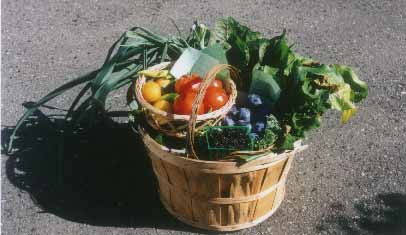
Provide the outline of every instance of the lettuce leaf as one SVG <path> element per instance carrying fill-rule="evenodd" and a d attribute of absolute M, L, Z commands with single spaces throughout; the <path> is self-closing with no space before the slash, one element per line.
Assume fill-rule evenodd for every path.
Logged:
<path fill-rule="evenodd" d="M 305 137 L 305 133 L 310 130 L 319 127 L 321 123 L 321 117 L 325 111 L 332 108 L 342 112 L 341 120 L 345 124 L 356 112 L 356 108 L 354 103 L 359 101 L 366 97 L 367 93 L 367 87 L 365 83 L 358 79 L 354 72 L 348 67 L 340 65 L 330 65 L 320 64 L 309 59 L 298 57 L 293 64 L 289 74 L 286 78 L 286 86 L 282 91 L 275 110 L 277 116 L 285 126 L 289 126 L 289 131 L 285 135 L 280 137 L 281 138 L 279 146 L 280 149 L 288 149 L 293 146 L 291 143 L 298 139 Z"/>
<path fill-rule="evenodd" d="M 342 65 L 336 64 L 331 65 L 331 67 L 335 70 L 336 74 L 341 75 L 345 83 L 349 84 L 351 88 L 351 100 L 354 102 L 358 102 L 362 100 L 367 97 L 368 93 L 368 87 L 366 83 L 360 80 L 353 70 L 350 67 Z"/>

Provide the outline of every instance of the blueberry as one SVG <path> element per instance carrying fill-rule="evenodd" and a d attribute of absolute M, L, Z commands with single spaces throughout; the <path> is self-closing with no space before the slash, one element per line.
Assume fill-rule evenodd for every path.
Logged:
<path fill-rule="evenodd" d="M 242 120 L 246 122 L 250 122 L 251 118 L 251 111 L 247 108 L 241 108 L 240 111 L 239 116 L 239 120 Z"/>
<path fill-rule="evenodd" d="M 265 129 L 265 123 L 263 122 L 257 122 L 254 124 L 253 131 L 256 133 L 260 133 L 264 131 Z"/>
<path fill-rule="evenodd" d="M 223 121 L 223 124 L 226 126 L 234 126 L 235 122 L 234 121 L 231 117 L 227 116 L 226 116 Z"/>
<path fill-rule="evenodd" d="M 249 104 L 253 107 L 257 107 L 263 104 L 262 100 L 260 96 L 256 94 L 249 94 L 248 97 Z"/>

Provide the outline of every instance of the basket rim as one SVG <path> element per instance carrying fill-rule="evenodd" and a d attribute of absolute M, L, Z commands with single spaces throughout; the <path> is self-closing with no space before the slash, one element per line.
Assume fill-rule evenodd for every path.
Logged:
<path fill-rule="evenodd" d="M 191 164 L 195 165 L 195 164 L 208 167 L 211 166 L 209 171 L 214 170 L 214 168 L 221 167 L 232 168 L 234 172 L 236 168 L 242 171 L 252 171 L 248 169 L 257 167 L 266 165 L 280 160 L 288 157 L 289 154 L 294 154 L 302 151 L 308 148 L 308 145 L 302 145 L 300 140 L 295 143 L 295 148 L 292 150 L 287 150 L 281 153 L 275 153 L 270 151 L 268 155 L 249 162 L 244 164 L 240 165 L 238 161 L 233 160 L 219 161 L 212 161 L 190 158 L 185 157 L 187 151 L 176 149 L 172 149 L 160 144 L 154 140 L 144 128 L 140 125 L 137 126 L 139 134 L 145 145 L 153 145 L 149 147 L 155 148 L 154 147 L 166 153 L 165 155 L 171 155 L 169 156 L 158 156 L 163 160 L 171 162 L 175 161 L 178 162 L 182 162 L 189 165 Z M 225 174 L 229 173 L 226 169 L 224 172 Z"/>
<path fill-rule="evenodd" d="M 146 78 L 144 75 L 140 75 L 138 79 L 135 80 L 134 84 L 134 88 L 133 92 L 135 93 L 137 100 L 143 108 L 147 109 L 153 113 L 162 116 L 171 120 L 181 120 L 186 121 L 190 120 L 190 115 L 183 115 L 165 112 L 156 108 L 144 99 L 141 92 L 142 85 L 146 82 Z M 237 95 L 237 91 L 235 83 L 232 79 L 228 79 L 227 82 L 230 82 L 231 93 L 229 94 L 229 98 L 227 102 L 224 106 L 219 109 L 212 112 L 206 113 L 201 115 L 197 115 L 197 121 L 202 121 L 218 117 L 227 113 L 230 108 L 234 105 Z M 166 68 L 170 66 L 173 62 L 162 62 L 162 63 L 152 66 L 146 69 L 153 70 L 161 70 Z"/>

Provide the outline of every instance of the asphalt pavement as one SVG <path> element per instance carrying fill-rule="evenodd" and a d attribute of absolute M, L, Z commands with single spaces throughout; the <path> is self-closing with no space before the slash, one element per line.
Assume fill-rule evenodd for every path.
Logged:
<path fill-rule="evenodd" d="M 323 127 L 311 133 L 304 141 L 310 147 L 296 157 L 287 182 L 287 194 L 281 207 L 271 218 L 259 225 L 233 234 L 406 234 L 406 0 L 326 0 L 250 1 L 246 0 L 208 1 L 165 0 L 159 1 L 111 1 L 103 0 L 49 1 L 3 0 L 1 12 L 1 102 L 2 140 L 7 139 L 11 129 L 24 111 L 22 103 L 37 100 L 54 88 L 80 75 L 98 68 L 102 63 L 109 47 L 125 30 L 135 26 L 142 26 L 163 34 L 177 34 L 170 18 L 174 20 L 182 32 L 187 32 L 195 19 L 212 27 L 216 17 L 232 16 L 253 29 L 272 37 L 286 29 L 288 41 L 295 43 L 295 51 L 326 63 L 338 63 L 353 66 L 359 77 L 369 84 L 370 96 L 358 106 L 358 114 L 346 125 L 340 124 L 338 112 L 330 112 L 323 116 Z M 80 149 L 80 156 L 72 157 L 69 164 L 64 194 L 57 190 L 57 164 L 54 146 L 59 140 L 40 118 L 33 120 L 17 143 L 23 151 L 7 157 L 2 149 L 2 212 L 2 233 L 6 235 L 34 234 L 63 235 L 97 234 L 205 234 L 203 230 L 194 229 L 175 220 L 162 209 L 154 189 L 154 181 L 145 155 L 133 135 L 123 125 L 91 132 L 92 140 L 83 141 L 69 149 Z M 75 90 L 50 103 L 52 107 L 66 108 L 75 96 Z M 117 92 L 109 101 L 113 109 L 125 110 L 124 92 Z M 61 113 L 54 109 L 44 109 L 45 114 Z M 102 150 L 110 143 L 115 143 L 109 151 Z"/>

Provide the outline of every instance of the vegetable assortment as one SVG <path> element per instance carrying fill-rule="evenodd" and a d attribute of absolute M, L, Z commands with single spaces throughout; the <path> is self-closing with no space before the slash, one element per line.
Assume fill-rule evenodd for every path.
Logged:
<path fill-rule="evenodd" d="M 344 124 L 357 112 L 354 103 L 360 102 L 368 95 L 367 84 L 360 80 L 350 67 L 334 64 L 330 65 L 296 54 L 287 42 L 285 33 L 271 38 L 267 38 L 229 17 L 217 21 L 211 30 L 202 24 L 195 22 L 187 37 L 165 37 L 154 33 L 144 28 L 136 27 L 124 33 L 109 51 L 103 66 L 99 69 L 59 87 L 30 107 L 17 124 L 8 147 L 10 152 L 17 131 L 26 119 L 38 108 L 68 90 L 80 85 L 84 85 L 66 114 L 64 135 L 73 132 L 80 123 L 87 122 L 90 126 L 102 116 L 106 116 L 108 95 L 113 91 L 131 83 L 140 73 L 149 78 L 142 88 L 143 98 L 155 107 L 166 112 L 187 115 L 191 113 L 191 106 L 196 96 L 202 77 L 216 64 L 229 64 L 237 68 L 241 79 L 236 82 L 239 92 L 246 93 L 246 102 L 236 104 L 222 121 L 221 126 L 243 126 L 249 128 L 254 150 L 272 147 L 273 152 L 292 148 L 295 141 L 305 137 L 306 132 L 321 125 L 321 116 L 329 109 L 335 109 L 342 112 L 341 120 Z M 221 108 L 229 98 L 223 87 L 222 79 L 228 74 L 219 74 L 219 78 L 208 89 L 202 105 L 197 114 L 203 114 Z M 144 69 L 166 61 L 175 62 L 171 70 L 151 71 Z M 132 113 L 139 109 L 137 102 L 129 103 Z M 158 122 L 165 123 L 164 118 Z"/>

